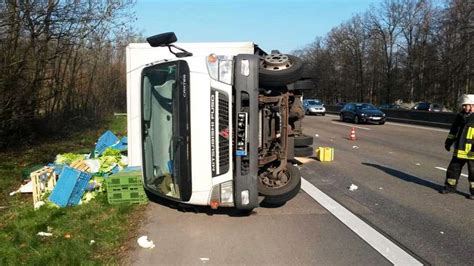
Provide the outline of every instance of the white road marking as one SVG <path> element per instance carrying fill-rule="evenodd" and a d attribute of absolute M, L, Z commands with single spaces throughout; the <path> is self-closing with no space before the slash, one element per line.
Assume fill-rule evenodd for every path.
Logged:
<path fill-rule="evenodd" d="M 334 122 L 335 121 L 331 122 L 331 123 L 340 125 L 350 127 L 352 127 L 365 130 L 370 130 L 372 129 L 358 126 L 350 125 L 338 122 Z"/>
<path fill-rule="evenodd" d="M 435 167 L 436 169 L 444 171 L 448 171 L 447 170 L 446 168 L 439 167 Z M 461 176 L 466 177 L 468 177 L 468 175 L 463 173 L 461 173 Z"/>
<path fill-rule="evenodd" d="M 394 126 L 406 127 L 420 129 L 435 131 L 442 132 L 449 132 L 449 130 L 447 129 L 441 129 L 437 128 L 427 127 L 412 125 L 405 124 L 393 122 L 387 122 L 384 124 Z"/>
<path fill-rule="evenodd" d="M 370 245 L 383 256 L 395 265 L 423 265 L 423 264 L 384 236 L 364 222 L 359 218 L 341 205 L 304 179 L 302 177 L 302 182 L 301 186 L 303 190 L 349 228 Z"/>

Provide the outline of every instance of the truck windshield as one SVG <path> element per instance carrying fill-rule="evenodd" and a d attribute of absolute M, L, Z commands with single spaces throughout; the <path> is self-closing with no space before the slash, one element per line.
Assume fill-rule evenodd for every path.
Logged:
<path fill-rule="evenodd" d="M 189 131 L 187 115 L 188 103 L 183 87 L 188 83 L 181 81 L 182 77 L 186 78 L 190 74 L 180 75 L 179 61 L 152 66 L 145 68 L 142 73 L 142 130 L 144 182 L 146 187 L 150 190 L 164 196 L 180 199 L 186 198 L 190 192 L 190 185 Z"/>

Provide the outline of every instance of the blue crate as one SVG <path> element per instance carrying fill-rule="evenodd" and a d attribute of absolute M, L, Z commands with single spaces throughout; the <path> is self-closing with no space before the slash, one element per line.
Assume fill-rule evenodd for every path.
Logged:
<path fill-rule="evenodd" d="M 120 139 L 109 130 L 104 133 L 104 134 L 100 136 L 96 144 L 95 151 L 94 151 L 96 156 L 100 156 L 106 149 L 107 148 L 117 144 L 120 142 Z"/>
<path fill-rule="evenodd" d="M 77 170 L 68 166 L 64 166 L 60 176 L 54 189 L 49 197 L 49 200 L 54 203 L 61 207 L 72 206 L 77 205 L 80 200 L 91 177 L 91 174 Z"/>
<path fill-rule="evenodd" d="M 127 137 L 123 137 L 119 142 L 111 146 L 111 148 L 116 149 L 122 151 L 126 151 L 128 147 L 128 141 Z"/>

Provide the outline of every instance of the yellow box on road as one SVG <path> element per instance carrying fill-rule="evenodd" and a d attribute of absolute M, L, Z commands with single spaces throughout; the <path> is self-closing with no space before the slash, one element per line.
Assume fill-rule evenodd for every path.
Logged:
<path fill-rule="evenodd" d="M 316 150 L 316 156 L 318 160 L 322 162 L 326 162 L 333 161 L 334 159 L 334 148 L 330 147 L 318 147 Z"/>

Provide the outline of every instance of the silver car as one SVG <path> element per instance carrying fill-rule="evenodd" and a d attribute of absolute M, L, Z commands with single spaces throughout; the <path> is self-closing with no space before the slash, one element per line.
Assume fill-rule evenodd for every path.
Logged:
<path fill-rule="evenodd" d="M 303 101 L 303 105 L 304 111 L 306 115 L 320 115 L 324 116 L 326 111 L 326 110 L 322 102 L 318 99 L 306 99 L 304 100 Z"/>

